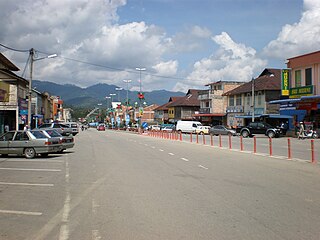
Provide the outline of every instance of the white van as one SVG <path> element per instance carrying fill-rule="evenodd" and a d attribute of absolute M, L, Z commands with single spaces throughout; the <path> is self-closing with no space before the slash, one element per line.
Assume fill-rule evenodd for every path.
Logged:
<path fill-rule="evenodd" d="M 180 131 L 184 133 L 195 133 L 198 126 L 202 126 L 202 124 L 200 122 L 196 121 L 185 121 L 179 120 L 177 123 L 176 127 L 176 131 Z"/>

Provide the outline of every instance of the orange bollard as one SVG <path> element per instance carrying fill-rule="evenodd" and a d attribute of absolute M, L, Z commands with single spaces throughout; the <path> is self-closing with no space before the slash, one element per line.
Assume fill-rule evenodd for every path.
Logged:
<path fill-rule="evenodd" d="M 203 143 L 205 146 L 206 142 L 205 135 L 203 133 Z"/>
<path fill-rule="evenodd" d="M 291 142 L 290 138 L 287 139 L 288 145 L 288 159 L 289 159 L 293 158 L 291 156 Z"/>
<path fill-rule="evenodd" d="M 240 151 L 243 151 L 244 150 L 243 145 L 243 138 L 244 137 L 240 136 Z"/>
<path fill-rule="evenodd" d="M 314 149 L 314 139 L 312 139 L 311 142 L 311 163 L 316 163 Z"/>
<path fill-rule="evenodd" d="M 254 137 L 254 153 L 258 152 L 257 151 L 256 137 L 254 135 L 253 139 Z"/>
<path fill-rule="evenodd" d="M 198 145 L 199 142 L 198 133 L 196 133 L 196 142 Z"/>
<path fill-rule="evenodd" d="M 229 149 L 232 149 L 232 145 L 231 136 L 229 134 L 228 138 L 229 136 Z"/>
<path fill-rule="evenodd" d="M 212 133 L 211 135 L 210 133 L 210 138 L 211 146 L 214 146 L 213 137 Z"/>
<path fill-rule="evenodd" d="M 272 156 L 272 138 L 269 138 L 269 155 Z"/>
<path fill-rule="evenodd" d="M 192 144 L 192 133 L 190 133 L 190 141 Z"/>
<path fill-rule="evenodd" d="M 180 130 L 180 141 L 182 141 L 182 132 Z"/>
<path fill-rule="evenodd" d="M 222 143 L 221 134 L 219 136 L 219 147 L 221 148 L 222 147 Z"/>

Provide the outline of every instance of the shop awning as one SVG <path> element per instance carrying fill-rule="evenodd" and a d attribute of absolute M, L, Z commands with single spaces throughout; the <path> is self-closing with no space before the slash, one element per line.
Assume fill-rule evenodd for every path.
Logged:
<path fill-rule="evenodd" d="M 221 113 L 220 115 L 220 113 L 214 114 L 204 113 L 200 114 L 201 113 L 197 114 L 193 114 L 194 117 L 222 117 L 226 115 L 226 114 Z"/>
<path fill-rule="evenodd" d="M 270 118 L 287 119 L 291 119 L 294 117 L 289 115 L 272 114 L 261 114 L 259 115 L 254 115 L 254 118 Z M 252 118 L 252 115 L 236 115 L 235 118 L 239 118 L 250 119 Z"/>

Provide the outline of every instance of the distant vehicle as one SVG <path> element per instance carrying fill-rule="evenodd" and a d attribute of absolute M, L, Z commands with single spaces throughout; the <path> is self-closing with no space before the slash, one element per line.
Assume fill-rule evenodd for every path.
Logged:
<path fill-rule="evenodd" d="M 46 135 L 51 138 L 54 138 L 59 140 L 61 144 L 61 147 L 59 151 L 61 154 L 64 150 L 75 147 L 74 146 L 74 137 L 70 135 L 68 136 L 63 136 L 55 130 L 50 128 L 48 129 L 42 129 L 43 133 Z"/>
<path fill-rule="evenodd" d="M 52 139 L 45 135 L 42 131 L 38 130 L 32 130 L 30 131 L 10 131 L 1 135 L 0 138 L 0 153 L 2 156 L 6 156 L 10 154 L 20 155 L 24 155 L 27 159 L 31 159 L 35 157 L 35 156 L 39 154 L 44 157 L 48 156 L 49 153 L 56 153 L 61 149 L 61 145 L 60 141 L 56 139 Z"/>
<path fill-rule="evenodd" d="M 66 125 L 59 123 L 46 123 L 41 125 L 37 128 L 41 129 L 46 128 L 50 128 L 54 129 L 62 135 L 67 136 L 71 134 L 72 134 L 72 128 L 71 128 Z"/>
<path fill-rule="evenodd" d="M 74 136 L 78 134 L 79 132 L 79 125 L 75 122 L 64 122 L 63 124 L 67 126 L 72 129 L 72 135 Z"/>
<path fill-rule="evenodd" d="M 151 125 L 147 128 L 150 130 L 154 130 L 159 131 L 161 129 L 160 125 Z"/>
<path fill-rule="evenodd" d="M 198 126 L 202 126 L 202 124 L 200 122 L 196 121 L 184 121 L 180 120 L 177 122 L 176 129 L 177 131 L 185 133 L 195 133 Z"/>
<path fill-rule="evenodd" d="M 226 135 L 233 136 L 237 135 L 236 131 L 232 129 L 226 127 L 222 125 L 218 125 L 211 127 L 209 131 L 210 134 L 215 135 Z"/>
<path fill-rule="evenodd" d="M 161 131 L 170 132 L 174 131 L 175 129 L 175 125 L 173 124 L 166 124 L 162 126 L 161 127 Z"/>
<path fill-rule="evenodd" d="M 196 129 L 196 133 L 203 135 L 204 134 L 209 134 L 209 132 L 210 126 L 198 126 Z"/>
<path fill-rule="evenodd" d="M 100 131 L 105 131 L 105 129 L 106 129 L 104 124 L 101 124 L 97 126 L 97 130 Z"/>
<path fill-rule="evenodd" d="M 255 134 L 264 134 L 270 138 L 279 137 L 281 134 L 281 129 L 274 127 L 267 123 L 263 122 L 251 122 L 246 126 L 241 128 L 237 128 L 237 132 L 239 132 L 241 136 L 246 137 L 251 137 Z"/>

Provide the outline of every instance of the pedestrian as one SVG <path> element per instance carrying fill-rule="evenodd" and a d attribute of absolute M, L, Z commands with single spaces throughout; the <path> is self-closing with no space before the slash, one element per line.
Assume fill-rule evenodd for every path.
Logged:
<path fill-rule="evenodd" d="M 25 125 L 23 130 L 25 131 L 29 130 L 29 126 L 27 125 Z"/>
<path fill-rule="evenodd" d="M 298 139 L 304 139 L 305 137 L 305 132 L 304 123 L 302 122 L 300 122 L 299 129 Z"/>
<path fill-rule="evenodd" d="M 5 125 L 4 127 L 4 131 L 7 132 L 9 131 L 9 125 Z"/>

